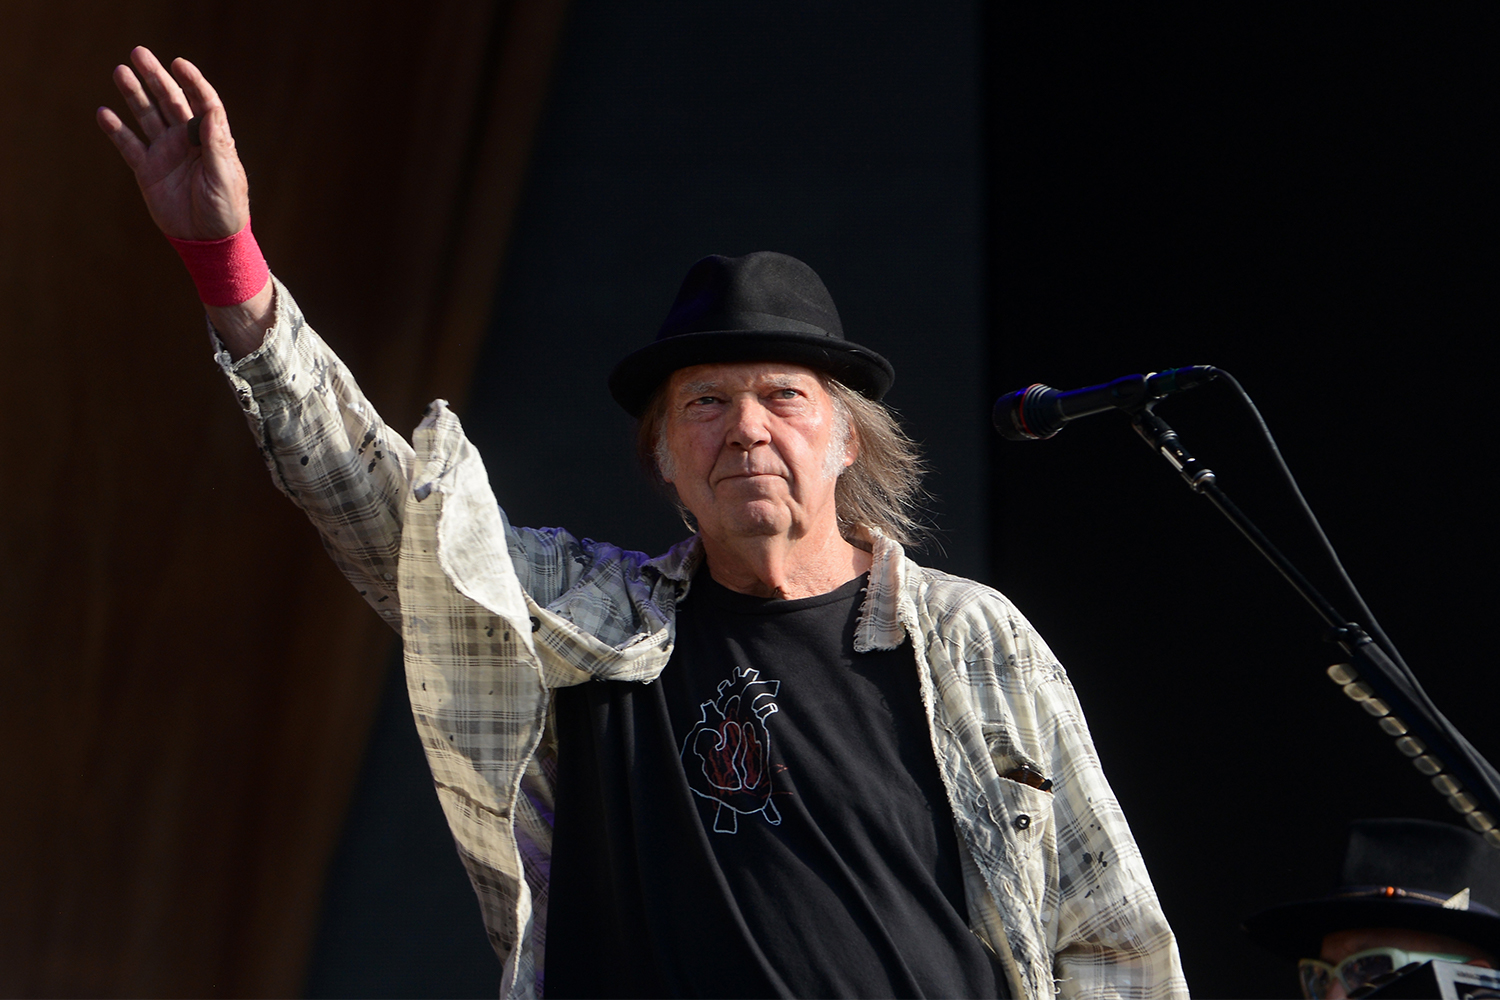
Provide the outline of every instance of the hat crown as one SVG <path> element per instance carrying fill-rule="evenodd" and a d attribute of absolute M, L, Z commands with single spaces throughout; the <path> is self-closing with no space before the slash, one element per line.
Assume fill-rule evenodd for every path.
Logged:
<path fill-rule="evenodd" d="M 1352 823 L 1337 888 L 1322 897 L 1277 905 L 1246 918 L 1244 927 L 1253 940 L 1292 959 L 1317 955 L 1326 933 L 1365 927 L 1401 928 L 1439 933 L 1500 956 L 1500 854 L 1477 834 L 1453 824 L 1406 818 L 1358 820 Z M 1465 889 L 1469 890 L 1469 906 L 1444 906 Z"/>
<path fill-rule="evenodd" d="M 786 254 L 764 251 L 737 257 L 714 255 L 695 262 L 683 281 L 667 317 L 653 342 L 627 355 L 610 374 L 609 387 L 613 396 L 630 415 L 641 418 L 653 393 L 677 370 L 705 364 L 763 362 L 781 362 L 803 366 L 827 375 L 872 400 L 879 400 L 895 380 L 891 363 L 872 350 L 845 339 L 840 319 L 828 290 L 810 266 Z"/>
<path fill-rule="evenodd" d="M 1350 835 L 1340 874 L 1341 886 L 1390 886 L 1452 895 L 1469 888 L 1473 901 L 1494 910 L 1500 910 L 1500 853 L 1471 831 L 1452 824 L 1408 818 L 1358 820 L 1350 824 Z"/>
<path fill-rule="evenodd" d="M 738 330 L 784 330 L 843 339 L 842 325 L 831 296 L 819 276 L 804 262 L 780 253 L 763 251 L 736 257 L 713 255 L 701 259 L 690 269 L 656 338 L 660 340 L 685 334 Z"/>

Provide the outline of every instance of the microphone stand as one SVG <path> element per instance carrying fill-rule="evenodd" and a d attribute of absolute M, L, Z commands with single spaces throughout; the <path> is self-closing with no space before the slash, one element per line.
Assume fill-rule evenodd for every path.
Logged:
<path fill-rule="evenodd" d="M 1215 475 L 1188 452 L 1175 431 L 1152 410 L 1157 400 L 1151 400 L 1132 410 L 1133 426 L 1150 447 L 1167 460 L 1195 492 L 1207 497 L 1313 608 L 1330 630 L 1329 638 L 1342 648 L 1351 661 L 1328 668 L 1328 676 L 1377 721 L 1380 727 L 1458 813 L 1493 846 L 1500 849 L 1500 774 L 1471 746 L 1426 697 L 1414 681 L 1359 625 L 1344 618 L 1218 486 Z"/>

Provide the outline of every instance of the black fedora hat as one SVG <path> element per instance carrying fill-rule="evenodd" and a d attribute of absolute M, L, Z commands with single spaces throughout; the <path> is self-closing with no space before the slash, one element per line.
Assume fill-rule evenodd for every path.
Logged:
<path fill-rule="evenodd" d="M 1473 944 L 1493 956 L 1500 956 L 1500 854 L 1472 831 L 1452 824 L 1413 819 L 1371 819 L 1352 822 L 1338 889 L 1321 898 L 1275 906 L 1246 919 L 1243 927 L 1253 941 L 1292 960 L 1319 955 L 1323 936 L 1336 931 L 1364 928 L 1402 928 L 1440 934 Z"/>
<path fill-rule="evenodd" d="M 738 257 L 708 256 L 691 267 L 654 342 L 630 354 L 616 366 L 608 381 L 612 395 L 632 416 L 640 417 L 655 389 L 677 369 L 708 363 L 762 361 L 790 362 L 823 372 L 873 400 L 882 397 L 894 380 L 894 369 L 882 355 L 844 339 L 841 322 L 831 297 L 818 275 L 805 263 L 781 253 L 757 252 Z"/>

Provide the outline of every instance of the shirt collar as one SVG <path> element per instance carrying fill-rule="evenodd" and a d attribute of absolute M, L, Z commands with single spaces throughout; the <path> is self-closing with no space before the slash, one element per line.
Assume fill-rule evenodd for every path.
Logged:
<path fill-rule="evenodd" d="M 862 537 L 870 543 L 872 562 L 866 598 L 855 629 L 854 644 L 856 651 L 864 652 L 876 649 L 892 649 L 901 645 L 915 626 L 915 603 L 907 590 L 909 563 L 901 545 L 874 528 L 860 528 Z"/>

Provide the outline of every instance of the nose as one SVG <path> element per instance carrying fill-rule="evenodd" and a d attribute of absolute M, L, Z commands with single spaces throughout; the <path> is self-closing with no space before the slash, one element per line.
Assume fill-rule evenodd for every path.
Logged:
<path fill-rule="evenodd" d="M 765 408 L 757 398 L 740 396 L 734 399 L 731 406 L 726 434 L 726 440 L 728 444 L 747 450 L 769 443 L 769 434 L 766 419 L 767 414 Z"/>

